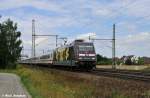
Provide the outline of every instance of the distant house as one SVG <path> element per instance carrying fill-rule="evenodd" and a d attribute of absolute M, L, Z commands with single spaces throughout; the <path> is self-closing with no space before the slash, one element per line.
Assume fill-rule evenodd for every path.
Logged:
<path fill-rule="evenodd" d="M 129 65 L 134 64 L 138 64 L 139 58 L 139 57 L 132 55 L 128 55 L 130 56 L 123 56 L 121 59 L 121 61 L 125 64 Z"/>

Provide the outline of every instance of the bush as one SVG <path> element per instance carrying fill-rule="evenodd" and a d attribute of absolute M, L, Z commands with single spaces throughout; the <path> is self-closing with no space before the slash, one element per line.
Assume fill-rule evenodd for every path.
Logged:
<path fill-rule="evenodd" d="M 97 64 L 100 65 L 108 65 L 112 64 L 112 60 L 108 58 L 101 55 L 97 54 Z"/>

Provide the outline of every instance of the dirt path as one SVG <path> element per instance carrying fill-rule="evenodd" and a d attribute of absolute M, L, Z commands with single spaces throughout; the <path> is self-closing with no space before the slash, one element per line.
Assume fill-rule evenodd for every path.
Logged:
<path fill-rule="evenodd" d="M 23 86 L 20 81 L 20 79 L 17 75 L 8 73 L 0 73 L 0 98 L 31 98 L 31 97 Z"/>

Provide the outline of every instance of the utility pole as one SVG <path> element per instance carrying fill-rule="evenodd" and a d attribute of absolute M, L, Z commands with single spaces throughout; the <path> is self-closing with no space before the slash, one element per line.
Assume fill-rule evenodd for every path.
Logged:
<path fill-rule="evenodd" d="M 33 18 L 32 23 L 32 58 L 35 57 L 35 20 Z"/>
<path fill-rule="evenodd" d="M 56 36 L 56 49 L 58 44 L 57 42 L 58 40 L 58 35 L 54 35 Z"/>
<path fill-rule="evenodd" d="M 116 69 L 116 65 L 115 54 L 115 39 L 116 41 L 115 36 L 115 24 L 113 24 L 113 32 L 112 45 L 112 68 L 115 69 Z"/>
<path fill-rule="evenodd" d="M 35 47 L 36 47 L 35 41 L 36 37 L 41 36 L 52 36 L 56 37 L 56 48 L 58 44 L 57 45 L 58 35 L 39 35 L 35 34 L 35 20 L 33 18 L 32 23 L 32 49 L 31 54 L 32 58 L 36 57 L 36 51 Z"/>
<path fill-rule="evenodd" d="M 100 38 L 96 39 L 92 39 L 89 35 L 89 40 L 93 40 L 93 43 L 95 40 L 104 41 L 108 41 L 106 40 L 110 41 L 108 40 L 112 41 L 112 48 L 111 46 L 112 50 L 112 68 L 115 69 L 116 69 L 116 65 L 115 54 L 115 39 L 116 41 L 115 34 L 115 24 L 113 24 L 113 34 L 112 39 L 98 39 Z"/>

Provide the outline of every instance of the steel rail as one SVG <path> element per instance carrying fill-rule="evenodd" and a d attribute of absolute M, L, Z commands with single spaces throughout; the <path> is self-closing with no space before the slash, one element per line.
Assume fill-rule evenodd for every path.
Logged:
<path fill-rule="evenodd" d="M 147 74 L 141 72 L 137 72 L 125 71 L 110 71 L 106 70 L 105 72 L 104 68 L 102 72 L 102 70 L 95 70 L 91 71 L 92 74 L 99 75 L 99 76 L 103 75 L 104 76 L 115 77 L 123 79 L 140 80 L 138 81 L 150 82 L 150 74 L 147 73 Z"/>
<path fill-rule="evenodd" d="M 40 70 L 40 68 L 43 69 L 43 68 L 47 70 L 51 69 L 63 71 L 73 72 L 78 73 L 90 75 L 102 76 L 114 78 L 118 78 L 128 80 L 126 79 L 131 80 L 133 80 L 146 82 L 150 82 L 150 73 L 139 72 L 137 71 L 121 70 L 117 70 L 103 69 L 96 69 L 89 71 L 83 70 L 85 71 L 78 69 L 74 69 L 76 70 L 66 67 L 68 68 L 62 67 L 56 67 L 52 66 L 54 67 L 43 66 L 38 66 Z M 37 65 L 35 66 L 31 66 L 33 67 L 37 67 Z"/>

